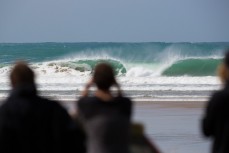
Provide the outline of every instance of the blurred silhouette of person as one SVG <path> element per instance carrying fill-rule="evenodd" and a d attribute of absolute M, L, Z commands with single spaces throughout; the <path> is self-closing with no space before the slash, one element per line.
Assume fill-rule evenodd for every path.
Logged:
<path fill-rule="evenodd" d="M 105 63 L 99 63 L 95 68 L 93 76 L 91 81 L 87 84 L 82 96 L 77 103 L 78 107 L 78 114 L 81 121 L 85 129 L 87 137 L 87 153 L 129 153 L 129 139 L 130 127 L 131 109 L 132 103 L 129 98 L 123 97 L 119 85 L 116 81 L 114 72 L 112 68 L 109 64 Z M 89 92 L 89 88 L 94 85 L 96 86 L 96 90 L 92 96 Z M 118 90 L 118 94 L 116 96 L 111 90 L 111 86 L 116 86 Z"/>
<path fill-rule="evenodd" d="M 18 62 L 13 68 L 10 75 L 10 79 L 12 87 L 12 90 L 9 96 L 0 108 L 0 153 L 15 153 L 13 152 L 21 153 L 66 153 L 74 151 L 76 153 L 85 151 L 82 144 L 83 144 L 81 137 L 81 135 L 83 139 L 83 135 L 79 131 L 65 109 L 58 103 L 38 96 L 34 79 L 34 72 L 30 69 L 26 63 L 22 62 Z"/>
<path fill-rule="evenodd" d="M 229 153 L 229 50 L 228 50 L 225 55 L 224 59 L 218 70 L 218 73 L 220 78 L 224 85 L 224 87 L 222 90 L 215 92 L 209 101 L 206 108 L 204 117 L 202 123 L 202 130 L 204 135 L 208 137 L 211 137 L 213 141 L 212 149 L 212 153 Z"/>

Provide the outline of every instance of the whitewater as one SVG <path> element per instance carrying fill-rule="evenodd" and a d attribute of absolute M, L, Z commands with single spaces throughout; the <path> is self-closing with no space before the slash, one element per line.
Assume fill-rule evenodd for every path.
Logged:
<path fill-rule="evenodd" d="M 114 68 L 117 78 L 121 85 L 123 90 L 126 95 L 138 100 L 153 100 L 157 101 L 164 100 L 173 101 L 205 100 L 210 96 L 213 91 L 220 89 L 221 85 L 216 73 L 216 69 L 222 60 L 225 49 L 229 47 L 229 43 L 23 43 L 19 44 L 11 43 L 0 43 L 0 98 L 3 99 L 8 96 L 10 88 L 10 84 L 8 79 L 10 71 L 14 62 L 18 60 L 24 60 L 28 62 L 37 75 L 36 80 L 39 91 L 41 95 L 55 99 L 68 100 L 73 100 L 78 98 L 86 83 L 90 78 L 97 63 L 104 62 L 110 63 Z"/>

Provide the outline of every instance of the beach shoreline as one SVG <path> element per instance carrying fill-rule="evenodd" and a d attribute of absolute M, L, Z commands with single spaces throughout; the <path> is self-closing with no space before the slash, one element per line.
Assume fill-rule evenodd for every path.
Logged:
<path fill-rule="evenodd" d="M 143 125 L 146 137 L 158 147 L 161 152 L 172 153 L 206 153 L 210 152 L 210 141 L 203 137 L 201 130 L 201 122 L 207 101 L 171 101 L 166 100 L 164 101 L 154 101 L 153 99 L 150 101 L 133 101 L 133 110 L 132 123 L 139 123 Z M 76 102 L 70 101 L 65 101 L 61 103 L 70 111 L 72 103 L 76 108 Z"/>
<path fill-rule="evenodd" d="M 196 108 L 199 109 L 203 109 L 206 105 L 207 101 L 205 100 L 200 101 L 194 100 L 185 101 L 185 100 L 176 101 L 162 100 L 158 101 L 157 99 L 156 101 L 152 99 L 153 100 L 132 100 L 133 102 L 133 109 L 143 107 L 147 108 L 151 108 L 153 112 L 153 110 L 159 108 L 176 108 L 181 109 L 188 108 L 192 109 Z M 75 107 L 70 109 L 76 109 L 76 104 L 77 100 L 58 100 L 62 105 L 68 109 L 70 108 L 68 107 Z"/>
<path fill-rule="evenodd" d="M 133 101 L 135 106 L 147 105 L 154 106 L 163 107 L 161 108 L 165 107 L 169 107 L 186 108 L 201 108 L 205 106 L 206 102 L 207 101 L 201 100 L 203 101 L 191 100 L 187 101 L 183 100 L 176 101 L 172 100 L 174 101 L 166 100 L 159 100 L 161 101 L 156 100 L 156 101 L 152 99 L 153 100 L 147 101 L 141 101 L 135 100 Z"/>

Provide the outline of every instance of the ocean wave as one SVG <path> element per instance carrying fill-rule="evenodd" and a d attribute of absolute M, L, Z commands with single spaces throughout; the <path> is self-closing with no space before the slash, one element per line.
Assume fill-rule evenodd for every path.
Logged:
<path fill-rule="evenodd" d="M 177 58 L 177 57 L 163 62 L 153 63 L 131 63 L 125 62 L 110 58 L 104 59 L 103 58 L 93 59 L 92 58 L 86 59 L 62 60 L 46 62 L 38 63 L 30 63 L 31 68 L 35 70 L 38 75 L 77 75 L 75 76 L 82 75 L 91 75 L 95 67 L 98 63 L 105 62 L 109 63 L 113 66 L 116 76 L 137 77 L 143 77 L 166 76 L 216 76 L 216 70 L 218 66 L 222 60 L 222 58 L 214 58 L 210 57 L 204 58 L 197 57 L 187 58 Z M 1 64 L 0 67 L 0 75 L 9 74 L 12 65 Z"/>
<path fill-rule="evenodd" d="M 147 77 L 152 76 L 150 77 L 159 76 L 178 76 L 176 77 L 183 76 L 194 76 L 192 77 L 199 76 L 216 76 L 216 72 L 217 68 L 223 59 L 219 57 L 208 57 L 204 58 L 200 57 L 182 58 L 179 58 L 175 57 L 177 58 L 172 58 L 163 62 L 155 64 L 149 63 L 149 65 L 148 66 L 139 64 L 138 66 L 130 67 L 127 71 L 126 77 L 127 76 L 143 77 Z"/>
<path fill-rule="evenodd" d="M 215 71 L 223 56 L 225 48 L 229 47 L 229 43 L 159 43 L 148 43 L 47 43 L 15 44 L 0 44 L 0 57 L 1 61 L 0 68 L 0 75 L 8 74 L 11 67 L 15 60 L 19 59 L 23 59 L 29 62 L 34 70 L 40 75 L 52 76 L 65 75 L 91 75 L 96 64 L 102 62 L 109 62 L 114 68 L 117 76 L 136 77 L 172 76 L 216 76 Z"/>
<path fill-rule="evenodd" d="M 167 76 L 186 76 L 184 75 L 193 76 L 215 76 L 216 74 L 216 70 L 219 64 L 221 63 L 222 59 L 206 58 L 188 58 L 190 59 L 185 59 L 179 60 L 174 63 L 166 68 L 162 73 L 162 75 Z"/>
<path fill-rule="evenodd" d="M 126 73 L 127 71 L 124 65 L 119 61 L 112 59 L 82 59 L 78 60 L 68 61 L 50 62 L 46 64 L 47 67 L 51 67 L 55 69 L 55 73 L 59 73 L 63 72 L 65 73 L 73 70 L 74 71 L 82 72 L 87 72 L 87 74 L 91 74 L 93 71 L 96 65 L 100 63 L 105 62 L 111 64 L 114 70 L 116 75 L 121 75 Z"/>
<path fill-rule="evenodd" d="M 118 81 L 129 97 L 147 97 L 154 98 L 167 97 L 169 98 L 186 96 L 190 98 L 197 95 L 198 97 L 209 96 L 211 92 L 221 88 L 221 84 L 215 73 L 217 67 L 223 57 L 225 49 L 229 47 L 229 43 L 156 43 L 148 43 L 50 43 L 0 44 L 0 81 L 1 85 L 0 90 L 0 96 L 6 96 L 10 89 L 9 74 L 14 62 L 19 59 L 27 61 L 35 72 L 38 90 L 43 94 L 49 96 L 69 98 L 75 98 L 75 96 L 80 94 L 88 80 L 90 79 L 96 64 L 103 62 L 109 62 L 114 68 Z"/>

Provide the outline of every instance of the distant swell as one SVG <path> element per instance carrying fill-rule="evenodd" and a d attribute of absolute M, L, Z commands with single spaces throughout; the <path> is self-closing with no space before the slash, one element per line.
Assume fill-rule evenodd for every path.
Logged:
<path fill-rule="evenodd" d="M 167 68 L 163 71 L 162 75 L 167 76 L 185 76 L 183 75 L 192 76 L 215 76 L 216 74 L 216 70 L 221 61 L 221 59 L 205 58 L 207 59 L 195 58 L 197 59 L 192 58 L 194 59 L 186 59 L 177 61 L 173 64 Z"/>

